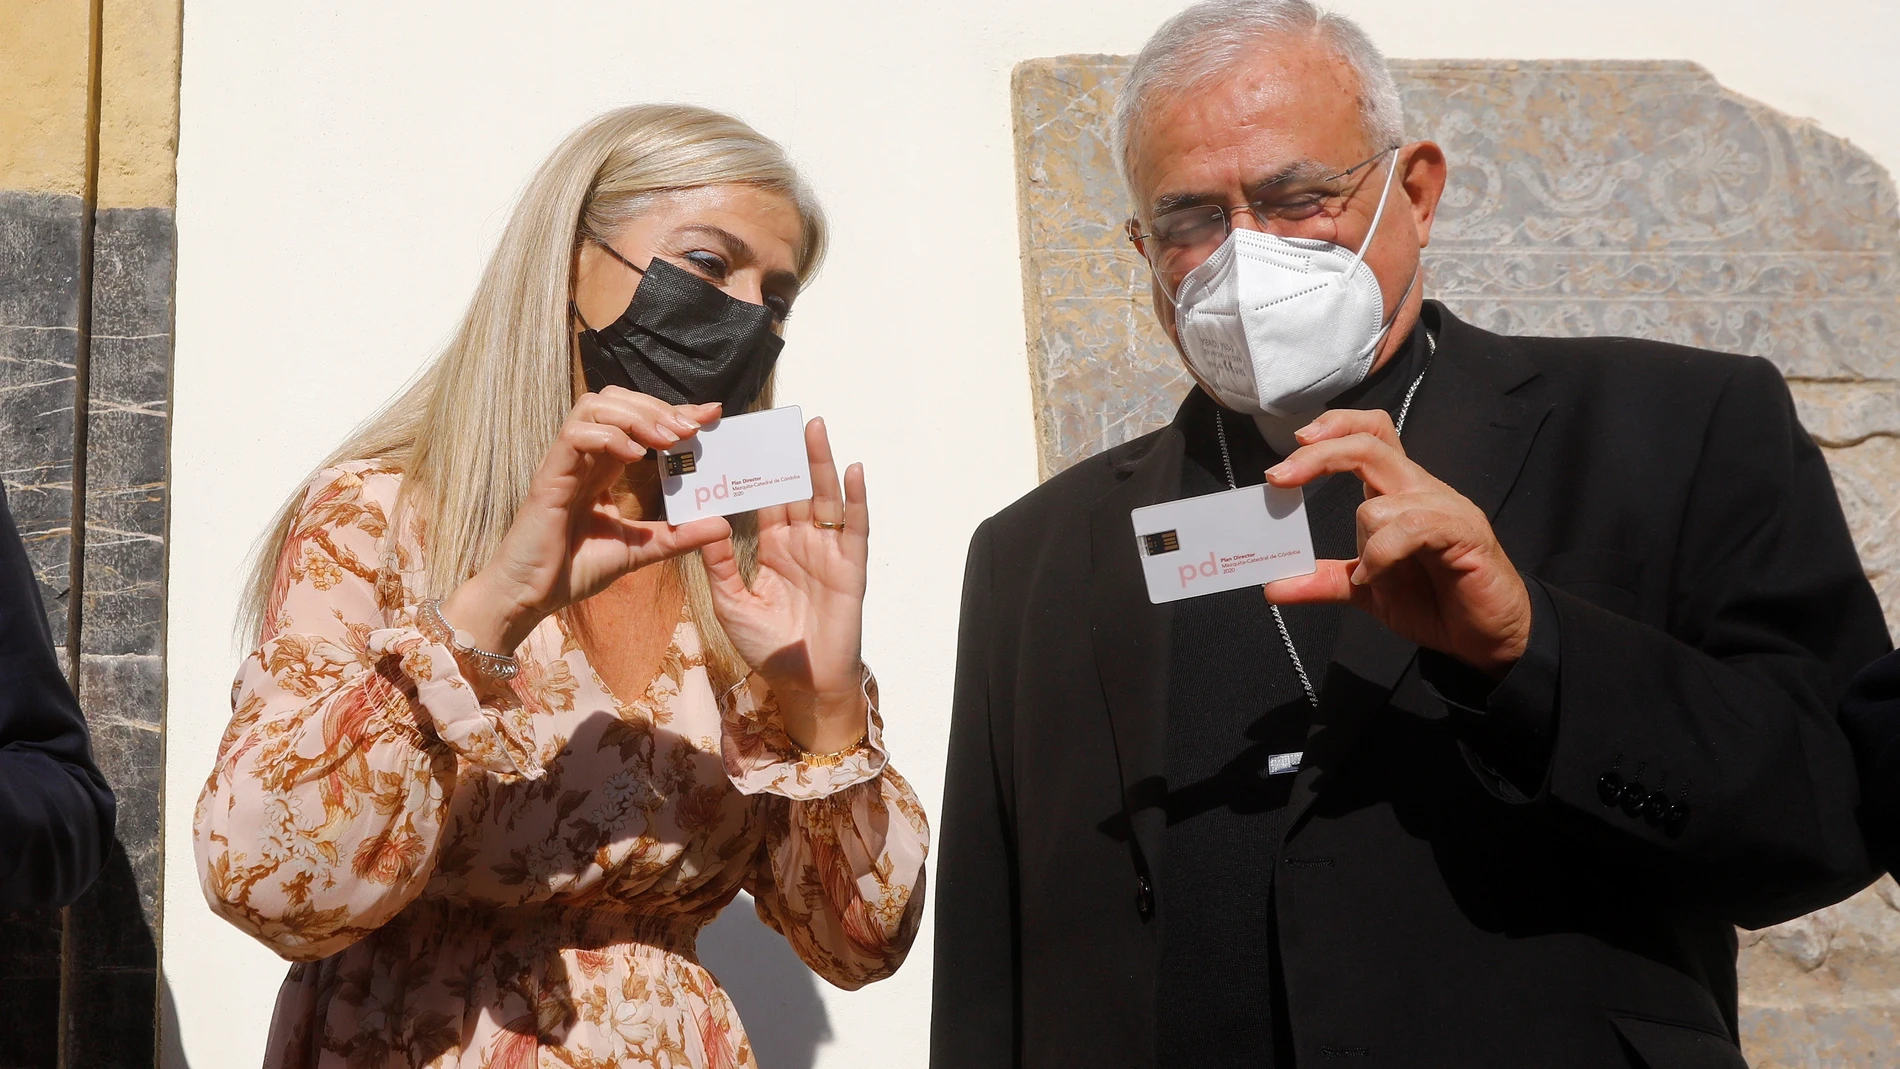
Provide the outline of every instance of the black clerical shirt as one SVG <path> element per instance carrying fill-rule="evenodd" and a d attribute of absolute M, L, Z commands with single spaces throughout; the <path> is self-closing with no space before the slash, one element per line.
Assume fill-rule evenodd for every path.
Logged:
<path fill-rule="evenodd" d="M 1176 603 L 1170 636 L 1165 854 L 1160 867 L 1157 914 L 1163 925 L 1157 1004 L 1157 1065 L 1165 1067 L 1292 1065 L 1273 927 L 1272 880 L 1281 844 L 1285 807 L 1314 712 L 1260 589 L 1245 588 Z M 1236 485 L 1260 485 L 1266 469 L 1284 459 L 1263 440 L 1251 417 L 1224 410 L 1197 388 L 1182 411 L 1186 447 L 1178 496 L 1197 496 L 1229 489 L 1215 419 L 1223 426 Z M 1356 557 L 1355 515 L 1364 493 L 1356 477 L 1338 474 L 1306 488 L 1307 513 L 1317 556 L 1328 560 Z M 1331 407 L 1386 410 L 1396 418 L 1407 391 L 1431 358 L 1422 329 L 1392 359 Z M 1288 630 L 1316 689 L 1332 656 L 1343 605 L 1282 606 Z"/>

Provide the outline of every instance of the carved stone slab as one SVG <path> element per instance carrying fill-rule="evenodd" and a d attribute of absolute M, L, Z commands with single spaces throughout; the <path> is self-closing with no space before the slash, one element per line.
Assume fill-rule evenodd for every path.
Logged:
<path fill-rule="evenodd" d="M 1396 61 L 1411 136 L 1439 141 L 1451 161 L 1450 183 L 1425 261 L 1427 291 L 1469 321 L 1503 334 L 1636 336 L 1767 357 L 1788 377 L 1805 424 L 1825 448 L 1865 565 L 1893 622 L 1900 619 L 1900 352 L 1900 213 L 1891 177 L 1866 154 L 1815 126 L 1725 90 L 1697 65 L 1677 62 Z M 1147 269 L 1121 235 L 1129 207 L 1109 145 L 1109 116 L 1128 57 L 1066 56 L 1020 64 L 1013 84 L 1028 340 L 1042 475 L 1165 424 L 1189 383 L 1149 304 Z M 1900 1046 L 1900 893 L 1889 880 L 1847 903 L 1764 933 L 1741 933 L 1744 1044 L 1756 1069 L 1886 1064 Z"/>

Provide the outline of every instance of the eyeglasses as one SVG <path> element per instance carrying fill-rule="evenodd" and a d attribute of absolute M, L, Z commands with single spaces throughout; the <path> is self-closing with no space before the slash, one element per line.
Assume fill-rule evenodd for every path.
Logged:
<path fill-rule="evenodd" d="M 1232 208 L 1217 204 L 1201 204 L 1170 210 L 1156 215 L 1146 233 L 1141 232 L 1138 219 L 1128 220 L 1127 235 L 1156 269 L 1164 269 L 1191 253 L 1210 252 L 1228 237 L 1233 228 L 1233 216 L 1244 211 L 1266 227 L 1275 222 L 1297 224 L 1336 217 L 1356 188 L 1336 185 L 1394 152 L 1399 146 L 1394 145 L 1346 169 L 1317 180 L 1283 179 L 1258 188 L 1243 206 Z"/>

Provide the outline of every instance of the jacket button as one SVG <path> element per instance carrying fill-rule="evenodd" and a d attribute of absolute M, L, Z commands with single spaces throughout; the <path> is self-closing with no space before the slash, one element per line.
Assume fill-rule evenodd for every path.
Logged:
<path fill-rule="evenodd" d="M 1599 797 L 1603 805 L 1613 807 L 1619 803 L 1624 782 L 1621 776 L 1612 770 L 1602 774 L 1597 781 L 1597 788 Z"/>
<path fill-rule="evenodd" d="M 1620 803 L 1622 809 L 1630 818 L 1639 816 L 1647 798 L 1647 791 L 1640 782 L 1633 781 L 1626 784 L 1621 792 Z"/>
<path fill-rule="evenodd" d="M 1691 814 L 1691 808 L 1687 803 L 1679 802 L 1669 805 L 1663 819 L 1665 830 L 1672 836 L 1680 835 Z"/>
<path fill-rule="evenodd" d="M 1643 803 L 1642 817 L 1650 826 L 1660 826 L 1666 818 L 1669 807 L 1668 797 L 1660 791 L 1656 791 L 1649 794 Z"/>

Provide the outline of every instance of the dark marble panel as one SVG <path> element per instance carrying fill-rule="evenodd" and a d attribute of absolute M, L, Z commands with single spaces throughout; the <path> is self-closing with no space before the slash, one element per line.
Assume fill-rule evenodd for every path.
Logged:
<path fill-rule="evenodd" d="M 31 326 L 74 326 L 77 322 L 80 296 L 78 282 L 82 202 L 77 196 L 0 190 L 0 280 L 0 323 Z"/>
<path fill-rule="evenodd" d="M 59 912 L 50 910 L 0 914 L 0 1069 L 52 1069 L 57 1059 L 62 924 Z"/>
<path fill-rule="evenodd" d="M 17 329 L 0 323 L 0 481 L 4 482 L 9 506 L 37 574 L 56 643 L 66 642 L 66 602 L 69 584 L 74 384 L 77 338 L 75 329 Z M 0 276 L 0 290 L 7 282 Z"/>
<path fill-rule="evenodd" d="M 0 192 L 0 480 L 5 484 L 9 507 L 34 565 L 55 642 L 65 642 L 71 544 L 73 419 L 79 297 L 78 272 L 82 203 L 77 197 Z M 57 910 L 0 916 L 0 1068 L 53 1067 L 57 1060 L 63 918 Z"/>
<path fill-rule="evenodd" d="M 83 458 L 87 480 L 85 569 L 79 581 L 84 607 L 79 697 L 91 727 L 96 760 L 119 798 L 117 840 L 105 873 L 67 912 L 0 917 L 0 1068 L 54 1066 L 63 1020 L 67 1067 L 151 1067 L 155 1061 L 157 945 L 153 927 L 159 896 L 164 548 L 175 236 L 169 208 L 100 211 L 95 225 L 87 438 Z M 72 508 L 82 202 L 76 197 L 0 192 L 0 479 L 37 570 L 55 639 L 66 638 Z"/>
<path fill-rule="evenodd" d="M 89 371 L 89 428 L 86 455 L 87 484 L 84 648 L 88 655 L 159 654 L 162 639 L 167 459 L 167 418 L 172 350 L 172 285 L 175 239 L 170 208 L 102 210 L 97 223 L 93 329 Z M 152 706 L 149 723 L 157 724 L 158 708 Z"/>
<path fill-rule="evenodd" d="M 56 641 L 64 642 L 66 631 L 65 601 L 69 580 L 74 391 L 79 301 L 78 272 L 82 203 L 77 197 L 0 191 L 0 478 L 6 485 L 10 506 L 42 584 L 42 594 Z"/>
<path fill-rule="evenodd" d="M 173 322 L 173 285 L 175 273 L 175 241 L 174 212 L 171 208 L 101 209 L 95 223 L 95 255 L 93 293 L 93 331 L 95 335 L 170 335 Z"/>
<path fill-rule="evenodd" d="M 63 1027 L 67 1067 L 151 1067 L 154 1063 L 158 972 L 154 922 L 160 895 L 163 672 L 162 641 L 174 236 L 169 209 L 106 210 L 97 217 L 87 431 L 82 460 L 87 478 L 85 569 L 77 583 L 84 608 L 79 687 L 97 762 L 118 797 L 118 836 L 102 877 L 65 913 L 63 954 L 59 916 L 40 927 L 0 922 L 0 1065 L 50 1065 Z M 70 540 L 79 219 L 76 199 L 63 216 L 47 200 L 0 193 L 0 468 L 46 589 L 51 625 L 63 640 Z"/>
<path fill-rule="evenodd" d="M 166 503 L 165 482 L 156 479 L 105 486 L 89 485 L 87 497 L 87 534 L 84 585 L 83 648 L 91 655 L 158 655 L 162 638 L 165 553 L 161 534 L 146 529 L 155 525 L 162 532 Z M 89 448 L 88 469 L 96 472 L 100 453 L 131 452 L 135 449 L 117 441 Z M 157 722 L 158 708 L 150 710 L 154 726 Z"/>
<path fill-rule="evenodd" d="M 169 209 L 103 210 L 97 219 L 86 447 L 86 533 L 79 693 L 92 730 L 95 758 L 119 799 L 117 842 L 112 860 L 99 880 L 69 911 L 68 999 L 64 1014 L 68 1065 L 149 1068 L 155 1060 L 158 965 L 156 922 L 160 896 L 164 597 L 168 406 L 172 357 L 172 280 L 175 244 Z"/>
<path fill-rule="evenodd" d="M 81 658 L 80 699 L 89 723 L 95 760 L 118 799 L 116 837 L 123 846 L 131 870 L 137 881 L 137 898 L 144 915 L 155 918 L 162 856 L 160 848 L 160 790 L 162 782 L 162 739 L 159 722 L 163 684 L 163 661 L 157 656 L 101 656 L 86 654 Z"/>
<path fill-rule="evenodd" d="M 147 1068 L 155 1064 L 158 994 L 157 910 L 160 898 L 164 603 L 168 412 L 172 355 L 172 284 L 175 243 L 170 209 L 102 210 L 96 224 L 92 332 L 88 368 L 88 429 L 84 453 L 86 491 L 80 695 L 92 732 L 95 758 L 119 799 L 117 842 L 112 860 L 98 882 L 69 911 L 68 996 L 64 1014 L 68 1065 Z"/>
<path fill-rule="evenodd" d="M 154 1064 L 158 953 L 155 929 L 161 877 L 160 798 L 163 750 L 158 718 L 162 707 L 163 663 L 160 657 L 86 654 L 80 659 L 80 697 L 90 725 L 95 760 L 118 797 L 118 818 L 113 852 L 98 881 L 68 910 L 69 939 L 66 959 L 68 999 L 64 1015 L 68 1065 L 148 1069 Z"/>

